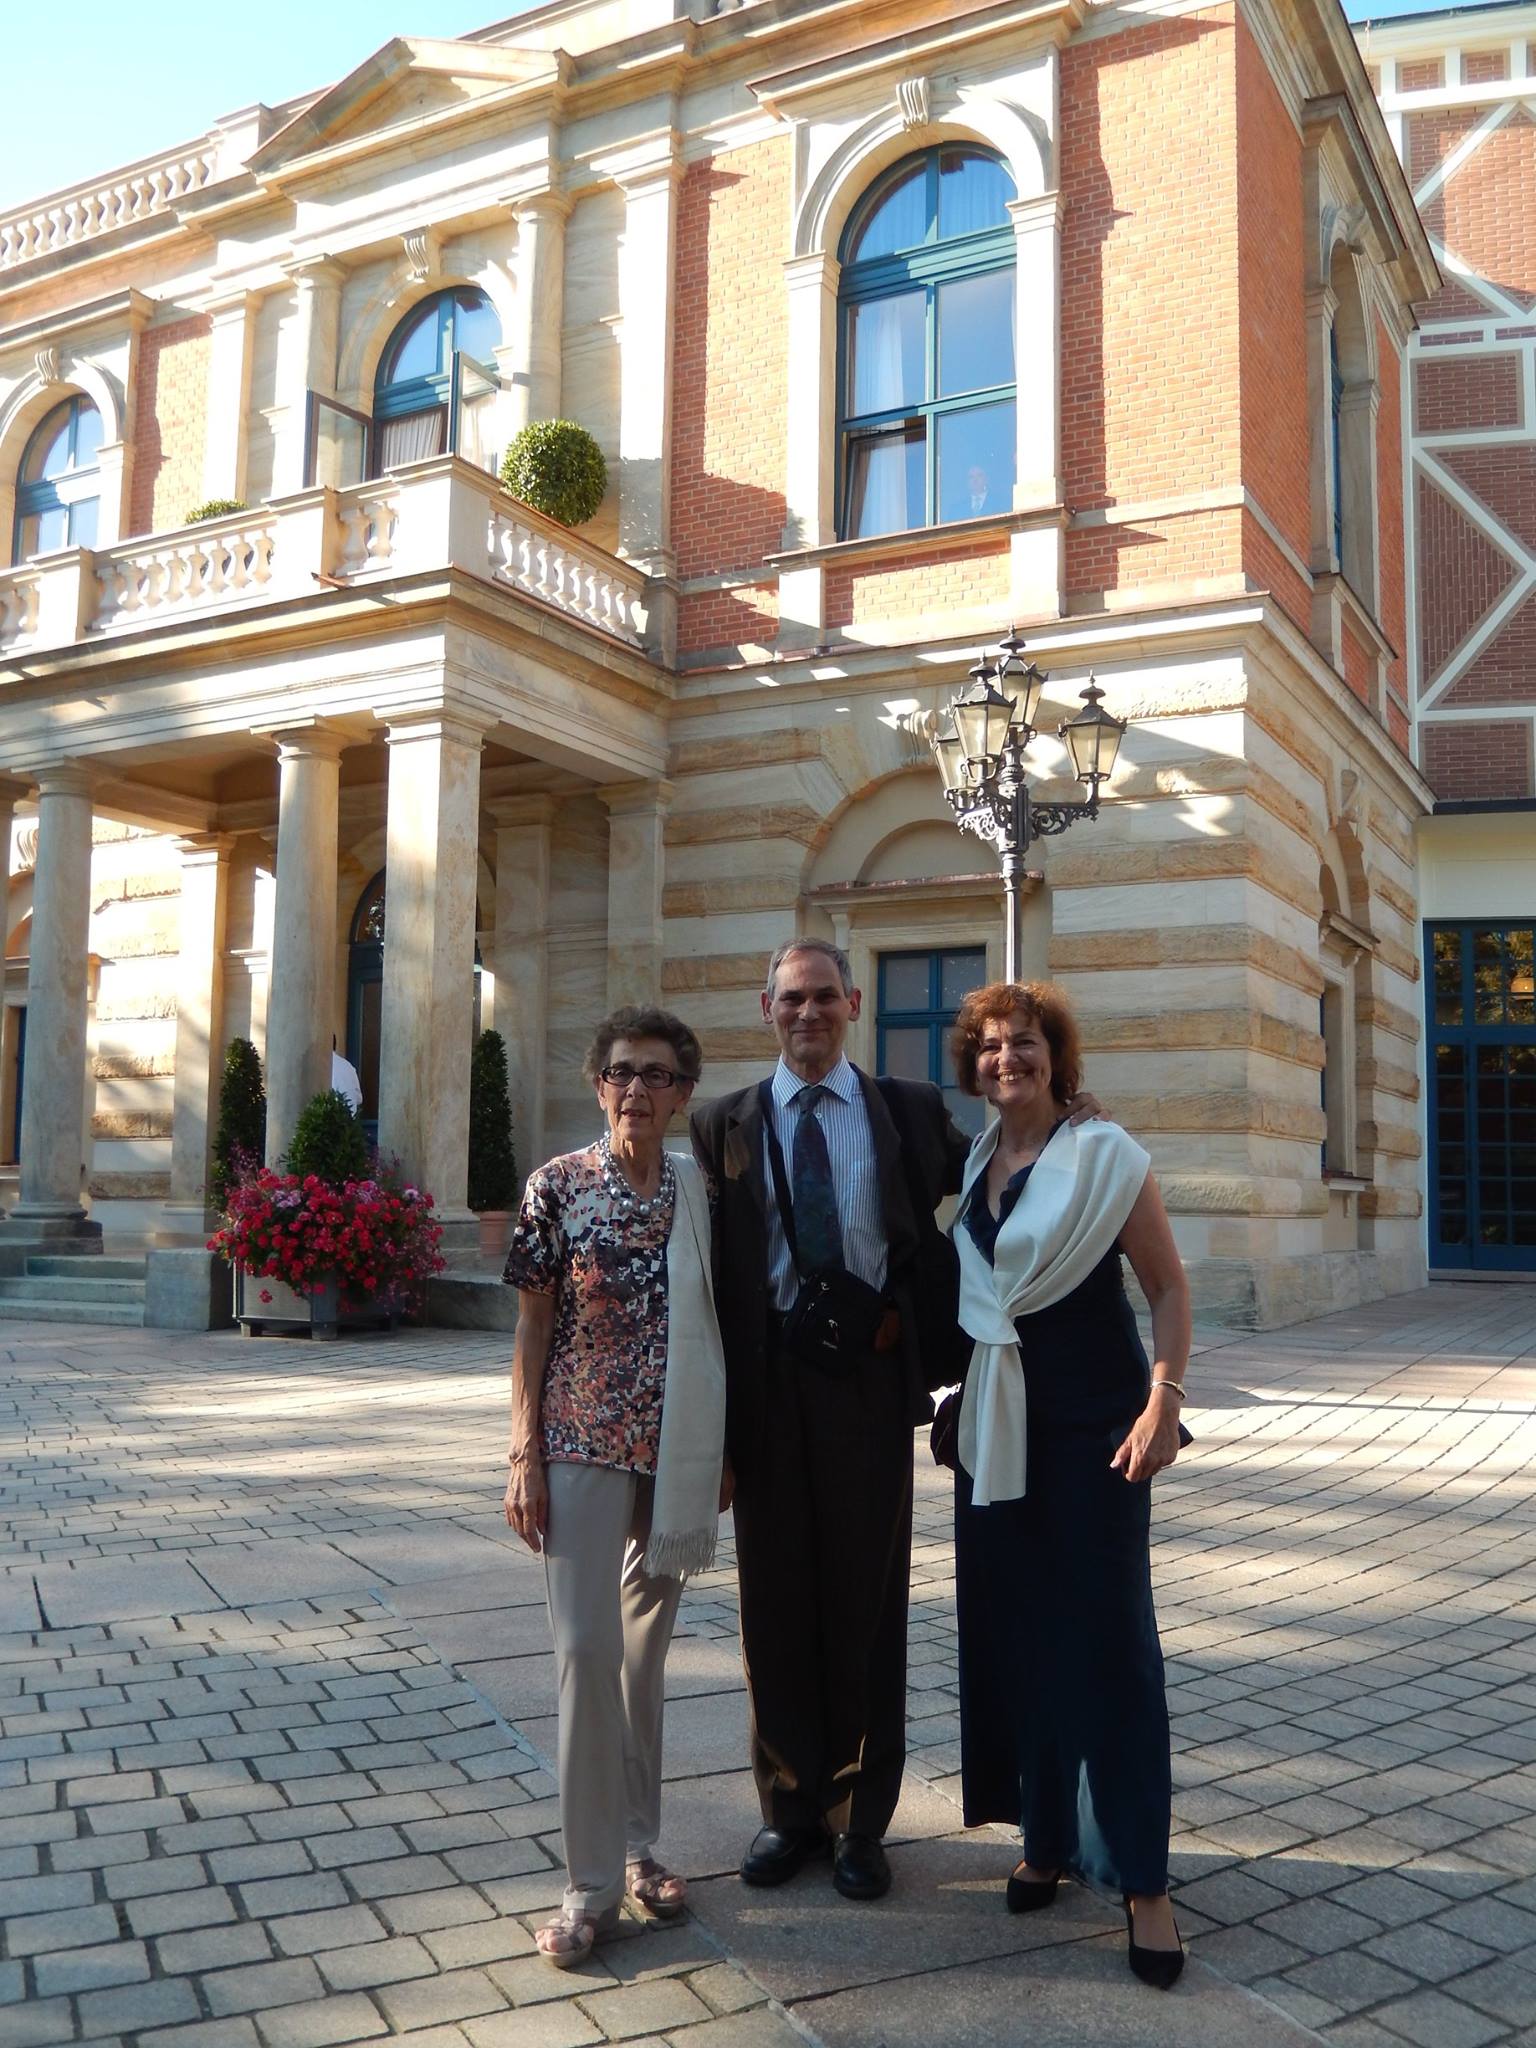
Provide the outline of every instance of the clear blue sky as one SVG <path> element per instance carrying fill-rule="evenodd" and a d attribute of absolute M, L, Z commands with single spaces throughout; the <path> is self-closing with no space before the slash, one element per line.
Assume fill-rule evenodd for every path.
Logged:
<path fill-rule="evenodd" d="M 335 81 L 395 35 L 458 36 L 518 13 L 529 0 L 392 0 L 384 8 L 361 0 L 257 0 L 255 5 L 211 5 L 208 0 L 155 0 L 126 10 L 121 0 L 73 0 L 66 7 L 37 0 L 8 12 L 0 124 L 0 211 L 202 134 L 217 117 L 256 102 L 276 103 Z"/>

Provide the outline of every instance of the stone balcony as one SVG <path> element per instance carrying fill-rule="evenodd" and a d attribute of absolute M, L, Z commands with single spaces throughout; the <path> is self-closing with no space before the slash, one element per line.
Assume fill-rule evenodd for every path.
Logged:
<path fill-rule="evenodd" d="M 316 588 L 353 587 L 427 571 L 458 570 L 513 592 L 628 647 L 643 648 L 648 620 L 647 578 L 624 561 L 510 496 L 487 474 L 451 455 L 405 465 L 379 479 L 340 490 L 319 487 L 242 512 L 95 550 L 72 548 L 38 556 L 0 575 L 0 658 L 90 644 L 169 623 L 239 612 L 315 594 Z"/>

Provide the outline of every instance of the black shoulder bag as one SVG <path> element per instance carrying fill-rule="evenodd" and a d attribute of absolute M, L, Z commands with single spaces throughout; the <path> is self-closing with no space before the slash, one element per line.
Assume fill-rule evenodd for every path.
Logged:
<path fill-rule="evenodd" d="M 799 1283 L 797 1298 L 785 1318 L 784 1341 L 802 1359 L 833 1369 L 849 1366 L 869 1354 L 886 1310 L 885 1296 L 844 1267 L 824 1267 L 805 1272 L 799 1257 L 792 1202 L 783 1155 L 774 1124 L 771 1082 L 766 1080 L 759 1087 L 776 1200 L 789 1252 Z"/>

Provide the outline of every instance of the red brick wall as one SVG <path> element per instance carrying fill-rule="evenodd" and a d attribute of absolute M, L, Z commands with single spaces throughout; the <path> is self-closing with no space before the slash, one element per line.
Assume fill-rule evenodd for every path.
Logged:
<path fill-rule="evenodd" d="M 1483 84 L 1505 80 L 1509 74 L 1507 50 L 1465 51 L 1462 60 L 1462 77 L 1465 84 Z"/>
<path fill-rule="evenodd" d="M 1122 592 L 1171 583 L 1199 584 L 1206 588 L 1219 581 L 1238 589 L 1242 573 L 1242 512 L 1234 508 L 1069 533 L 1067 540 L 1067 588 L 1069 596 L 1081 598 L 1100 592 Z"/>
<path fill-rule="evenodd" d="M 1470 428 L 1517 427 L 1520 423 L 1520 363 L 1514 352 L 1504 355 L 1453 357 L 1441 360 L 1421 355 L 1416 362 L 1414 386 L 1415 430 L 1420 433 L 1444 433 Z"/>
<path fill-rule="evenodd" d="M 958 556 L 944 551 L 917 550 L 866 567 L 840 566 L 828 569 L 826 580 L 826 619 L 829 630 L 885 618 L 899 618 L 937 609 L 991 604 L 1005 611 L 1010 592 L 1010 557 L 1005 543 L 971 555 Z"/>
<path fill-rule="evenodd" d="M 1536 205 L 1516 196 L 1536 192 L 1536 122 L 1518 106 L 1421 209 L 1426 227 L 1475 273 L 1527 300 L 1536 294 Z"/>
<path fill-rule="evenodd" d="M 1431 685 L 1444 664 L 1513 581 L 1517 572 L 1505 553 L 1498 549 L 1429 478 L 1420 473 L 1415 488 L 1420 688 Z"/>
<path fill-rule="evenodd" d="M 692 653 L 715 648 L 729 648 L 744 644 L 771 646 L 778 631 L 778 594 L 776 585 L 741 587 L 686 596 L 679 605 L 679 652 Z"/>
<path fill-rule="evenodd" d="M 1532 727 L 1529 720 L 1428 725 L 1423 734 L 1423 770 L 1437 796 L 1449 799 L 1522 798 L 1533 794 L 1532 751 Z"/>
<path fill-rule="evenodd" d="M 1310 458 L 1312 428 L 1307 391 L 1301 140 L 1244 18 L 1239 17 L 1236 32 L 1236 85 L 1239 132 L 1238 215 L 1242 473 L 1245 486 L 1303 561 L 1311 545 Z M 1244 521 L 1244 568 L 1263 588 L 1267 586 L 1303 633 L 1310 629 L 1310 589 L 1257 521 Z"/>
<path fill-rule="evenodd" d="M 760 567 L 764 557 L 780 549 L 785 515 L 787 388 L 787 321 L 782 269 L 790 215 L 791 142 L 778 137 L 692 165 L 684 176 L 679 198 L 673 420 L 672 520 L 680 577 Z M 680 645 L 690 650 L 762 636 L 761 620 L 775 616 L 771 600 L 736 592 L 685 596 L 680 603 Z"/>
<path fill-rule="evenodd" d="M 1188 493 L 1237 482 L 1240 474 L 1236 174 L 1232 7 L 1222 6 L 1066 47 L 1062 54 L 1061 151 L 1063 196 L 1062 417 L 1065 494 L 1074 509 Z M 1074 535 L 1078 588 L 1088 559 L 1123 553 L 1125 542 Z"/>
<path fill-rule="evenodd" d="M 1370 703 L 1373 662 L 1371 653 L 1346 621 L 1343 632 L 1343 658 L 1344 678 L 1351 692 L 1363 703 Z"/>
<path fill-rule="evenodd" d="M 204 315 L 145 330 L 140 339 L 137 365 L 135 442 L 127 537 L 177 528 L 203 497 L 210 322 Z"/>
<path fill-rule="evenodd" d="M 1436 109 L 1408 113 L 1404 115 L 1406 164 L 1410 180 L 1415 190 L 1456 144 L 1487 116 L 1485 107 Z"/>
<path fill-rule="evenodd" d="M 1406 62 L 1399 66 L 1397 76 L 1398 89 L 1405 92 L 1442 88 L 1445 82 L 1443 61 L 1437 57 Z"/>
<path fill-rule="evenodd" d="M 1388 669 L 1389 682 L 1406 698 L 1407 682 L 1407 636 L 1405 576 L 1405 459 L 1402 439 L 1401 358 L 1384 324 L 1378 320 L 1376 336 L 1380 403 L 1377 421 L 1377 485 L 1379 577 L 1378 624 L 1397 652 Z"/>

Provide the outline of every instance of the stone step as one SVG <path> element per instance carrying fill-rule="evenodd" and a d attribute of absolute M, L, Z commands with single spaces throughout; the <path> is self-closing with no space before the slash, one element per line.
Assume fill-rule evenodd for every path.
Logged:
<path fill-rule="evenodd" d="M 45 1278 L 86 1276 L 103 1279 L 122 1279 L 144 1281 L 146 1273 L 145 1257 L 86 1255 L 73 1256 L 63 1255 L 34 1255 L 27 1257 L 26 1268 L 27 1277 Z"/>
<path fill-rule="evenodd" d="M 36 1322 L 143 1327 L 144 1310 L 143 1301 L 61 1301 L 0 1298 L 0 1322 Z"/>
<path fill-rule="evenodd" d="M 144 1277 L 99 1277 L 93 1269 L 90 1274 L 40 1277 L 30 1273 L 23 1277 L 0 1278 L 0 1299 L 40 1301 L 77 1301 L 81 1302 L 136 1301 L 142 1304 L 145 1297 Z"/>

